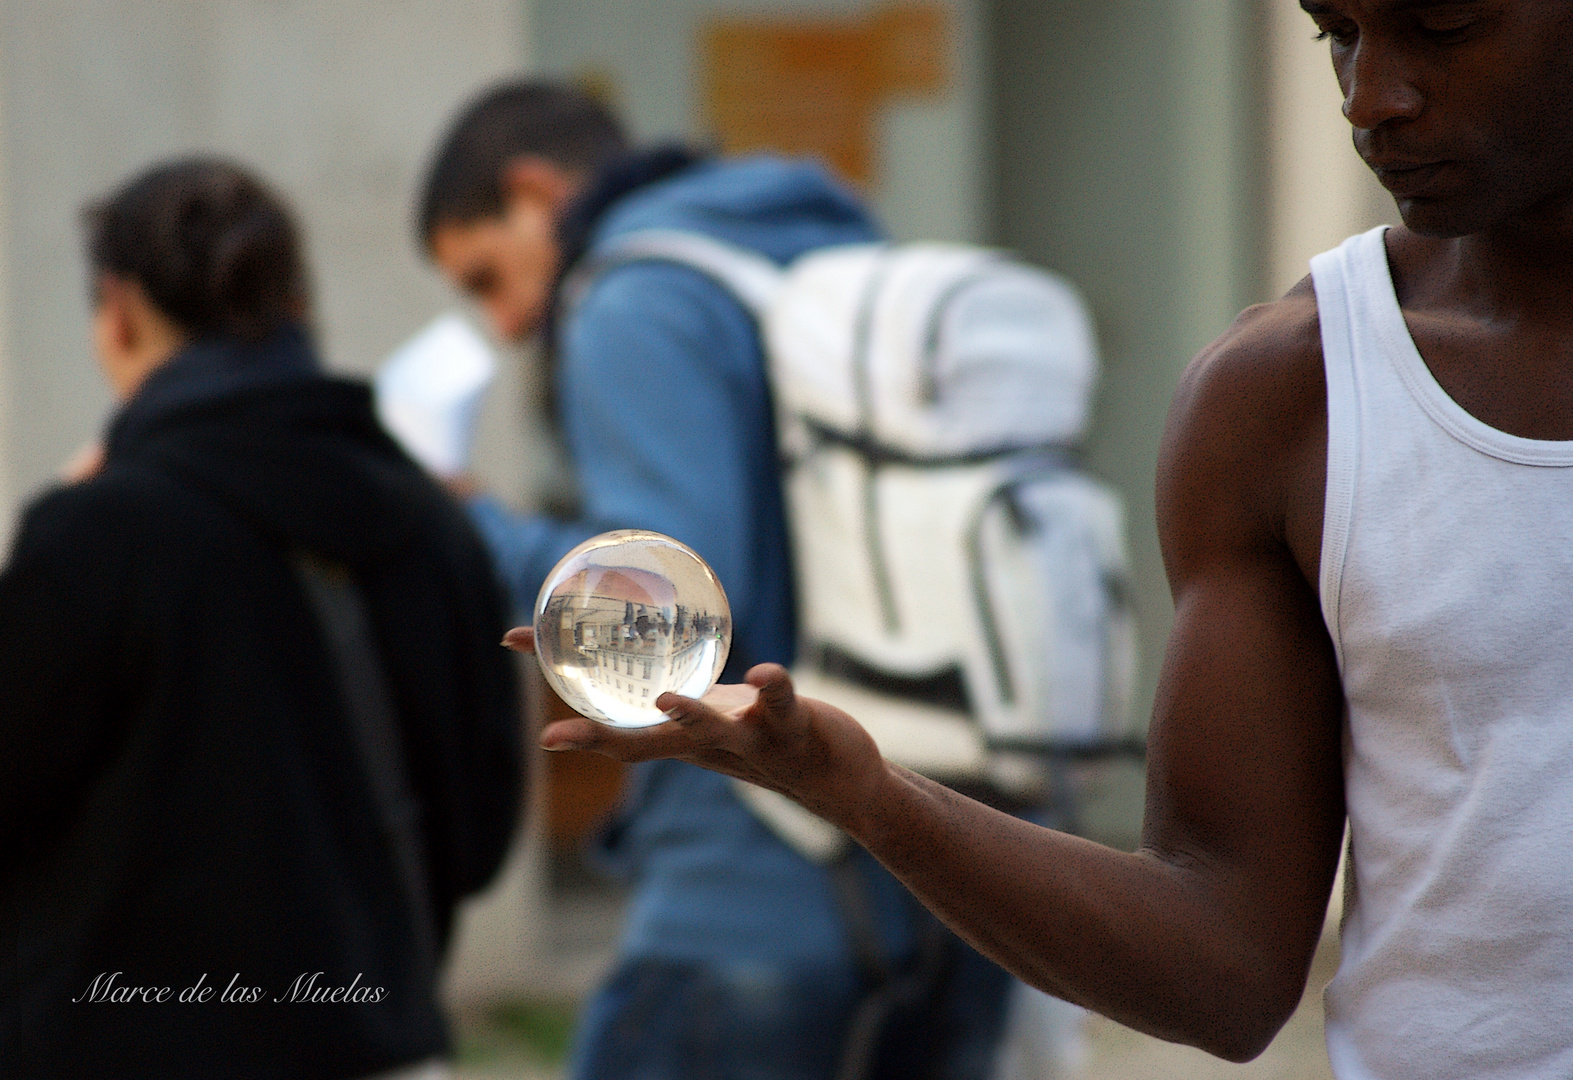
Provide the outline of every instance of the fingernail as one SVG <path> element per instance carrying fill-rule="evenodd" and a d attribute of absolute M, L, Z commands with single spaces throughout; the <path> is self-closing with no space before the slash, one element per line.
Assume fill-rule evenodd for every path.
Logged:
<path fill-rule="evenodd" d="M 674 707 L 663 711 L 663 715 L 669 720 L 681 719 L 682 714 L 681 708 Z"/>

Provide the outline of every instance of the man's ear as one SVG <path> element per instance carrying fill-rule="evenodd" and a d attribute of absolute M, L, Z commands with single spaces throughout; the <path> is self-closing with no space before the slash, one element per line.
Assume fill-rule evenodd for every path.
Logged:
<path fill-rule="evenodd" d="M 112 348 L 117 355 L 131 351 L 137 344 L 138 328 L 133 309 L 135 302 L 133 291 L 136 287 L 129 282 L 109 274 L 102 274 L 98 280 L 95 291 L 96 307 L 95 317 L 99 324 L 98 332 L 104 336 L 104 344 Z"/>
<path fill-rule="evenodd" d="M 95 350 L 104 371 L 119 397 L 129 397 L 151 371 L 172 357 L 187 340 L 187 335 L 156 308 L 136 281 L 105 275 L 97 283 L 95 307 L 92 322 Z"/>
<path fill-rule="evenodd" d="M 548 210 L 553 217 L 560 213 L 578 192 L 583 180 L 580 173 L 540 156 L 528 155 L 512 159 L 504 166 L 502 184 L 507 202 L 524 201 Z"/>

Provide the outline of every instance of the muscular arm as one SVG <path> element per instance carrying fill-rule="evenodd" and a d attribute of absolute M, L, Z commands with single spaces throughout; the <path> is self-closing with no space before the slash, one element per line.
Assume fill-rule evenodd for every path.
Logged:
<path fill-rule="evenodd" d="M 728 713 L 667 697 L 680 722 L 629 734 L 569 721 L 545 732 L 547 745 L 579 744 L 626 758 L 678 756 L 781 790 L 848 830 L 958 932 L 1026 981 L 1147 1032 L 1241 1061 L 1259 1054 L 1299 1001 L 1335 870 L 1343 822 L 1340 741 L 1341 697 L 1333 654 L 1313 588 L 1319 539 L 1325 420 L 1314 310 L 1305 292 L 1248 314 L 1190 367 L 1174 401 L 1158 474 L 1160 530 L 1177 610 L 1151 729 L 1147 805 L 1142 846 L 1134 853 L 1120 852 L 999 814 L 880 759 L 863 731 L 828 705 L 792 697 L 784 672 L 765 666 L 749 674 L 760 694 L 724 687 L 713 700 Z"/>

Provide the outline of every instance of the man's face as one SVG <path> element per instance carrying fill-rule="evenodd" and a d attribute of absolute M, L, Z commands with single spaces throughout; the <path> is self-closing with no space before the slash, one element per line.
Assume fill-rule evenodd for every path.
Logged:
<path fill-rule="evenodd" d="M 1565 220 L 1573 206 L 1573 0 L 1301 0 L 1331 44 L 1332 57 L 1358 152 L 1396 199 L 1405 224 L 1420 234 L 1461 237 L 1523 216 Z"/>
<path fill-rule="evenodd" d="M 557 274 L 560 252 L 555 233 L 555 208 L 548 200 L 517 196 L 510 198 L 502 215 L 469 221 L 440 223 L 431 236 L 431 256 L 449 282 L 481 305 L 499 338 L 516 343 L 528 338 L 541 328 L 547 313 L 551 288 Z"/>

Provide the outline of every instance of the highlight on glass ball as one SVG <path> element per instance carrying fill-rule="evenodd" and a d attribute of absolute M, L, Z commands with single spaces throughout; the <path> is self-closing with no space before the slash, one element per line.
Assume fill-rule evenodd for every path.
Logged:
<path fill-rule="evenodd" d="M 732 629 L 728 600 L 714 572 L 690 547 L 651 530 L 619 530 L 590 538 L 567 554 L 548 576 L 536 601 L 534 623 L 536 655 L 548 682 L 569 707 L 592 720 L 624 728 L 651 726 L 667 719 L 654 703 L 665 691 L 698 698 L 718 680 L 729 653 Z"/>

